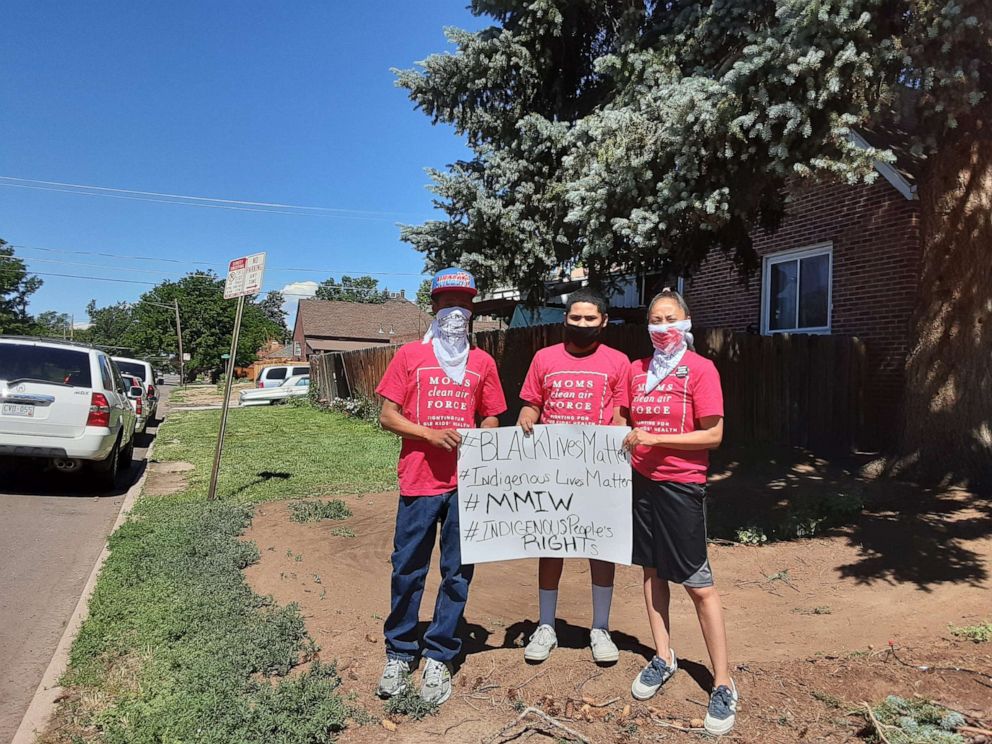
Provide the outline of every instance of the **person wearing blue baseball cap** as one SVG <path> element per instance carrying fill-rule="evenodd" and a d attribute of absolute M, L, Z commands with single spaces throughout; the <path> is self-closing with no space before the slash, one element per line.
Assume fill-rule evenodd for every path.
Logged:
<path fill-rule="evenodd" d="M 463 615 L 474 566 L 461 563 L 456 467 L 460 428 L 498 427 L 498 417 L 507 407 L 493 357 L 469 343 L 469 326 L 476 289 L 474 277 L 463 269 L 452 267 L 436 272 L 431 283 L 432 306 L 435 318 L 424 339 L 400 347 L 375 391 L 384 398 L 380 419 L 383 428 L 403 438 L 398 467 L 400 494 L 392 552 L 391 610 L 384 623 L 387 661 L 376 692 L 382 697 L 391 697 L 404 691 L 409 673 L 421 655 L 425 660 L 419 695 L 425 700 L 440 705 L 451 696 L 451 665 L 462 649 L 456 630 Z M 421 641 L 417 635 L 419 611 L 439 523 L 441 581 L 433 617 Z"/>

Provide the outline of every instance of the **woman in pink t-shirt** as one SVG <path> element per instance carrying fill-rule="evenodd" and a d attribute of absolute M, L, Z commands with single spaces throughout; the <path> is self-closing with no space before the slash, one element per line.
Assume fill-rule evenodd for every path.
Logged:
<path fill-rule="evenodd" d="M 730 676 L 723 611 L 708 562 L 704 502 L 709 450 L 720 445 L 723 434 L 723 402 L 719 376 L 712 362 L 691 350 L 689 310 L 683 298 L 676 292 L 665 290 L 652 299 L 648 312 L 648 330 L 655 350 L 652 356 L 631 363 L 629 419 L 633 428 L 623 444 L 630 450 L 633 473 L 633 564 L 643 566 L 645 603 L 657 654 L 632 682 L 632 695 L 642 701 L 650 698 L 677 672 L 677 659 L 670 645 L 669 582 L 682 584 L 693 601 L 713 668 L 715 682 L 703 727 L 712 735 L 726 734 L 734 727 L 738 693 Z"/>

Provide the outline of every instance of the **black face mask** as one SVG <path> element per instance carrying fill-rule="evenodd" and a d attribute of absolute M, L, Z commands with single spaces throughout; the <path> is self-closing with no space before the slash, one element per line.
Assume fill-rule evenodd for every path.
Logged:
<path fill-rule="evenodd" d="M 579 348 L 584 348 L 596 342 L 601 334 L 602 326 L 579 326 L 566 323 L 565 326 L 564 336 L 566 343 L 570 343 Z"/>

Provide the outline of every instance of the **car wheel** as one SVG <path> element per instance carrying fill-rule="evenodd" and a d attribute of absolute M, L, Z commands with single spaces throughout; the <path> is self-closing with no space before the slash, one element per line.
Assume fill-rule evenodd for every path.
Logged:
<path fill-rule="evenodd" d="M 133 459 L 135 443 L 134 440 L 134 436 L 133 434 L 127 446 L 122 450 L 119 457 L 118 466 L 119 472 L 126 472 L 131 466 Z"/>
<path fill-rule="evenodd" d="M 108 456 L 102 461 L 93 464 L 93 468 L 97 476 L 97 484 L 100 488 L 111 489 L 116 488 L 120 467 L 120 442 L 118 441 L 114 446 Z"/>

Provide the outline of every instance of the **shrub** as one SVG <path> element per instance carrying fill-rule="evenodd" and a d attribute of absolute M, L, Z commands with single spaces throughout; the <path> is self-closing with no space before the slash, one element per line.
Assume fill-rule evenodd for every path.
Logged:
<path fill-rule="evenodd" d="M 339 499 L 333 499 L 328 501 L 313 500 L 309 501 L 298 501 L 290 503 L 291 520 L 297 522 L 303 522 L 318 521 L 327 519 L 334 520 L 345 519 L 353 515 L 350 509 Z"/>

